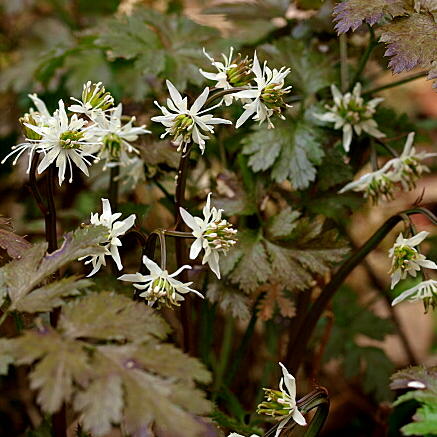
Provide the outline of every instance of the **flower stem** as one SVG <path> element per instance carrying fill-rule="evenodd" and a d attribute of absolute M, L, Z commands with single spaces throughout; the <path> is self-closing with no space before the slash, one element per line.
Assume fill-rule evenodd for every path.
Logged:
<path fill-rule="evenodd" d="M 427 209 L 418 207 L 401 212 L 391 217 L 357 250 L 347 259 L 343 263 L 332 277 L 330 282 L 326 285 L 321 293 L 309 309 L 302 324 L 294 337 L 294 341 L 290 342 L 287 350 L 286 359 L 287 366 L 292 374 L 296 374 L 302 361 L 307 345 L 313 333 L 318 321 L 322 316 L 325 310 L 332 298 L 348 276 L 364 259 L 372 250 L 376 248 L 389 232 L 402 220 L 405 215 L 410 216 L 410 215 L 421 214 L 427 217 L 432 223 L 437 224 L 437 217 Z"/>
<path fill-rule="evenodd" d="M 417 79 L 427 76 L 428 72 L 417 72 L 419 73 L 412 74 L 408 76 L 403 79 L 378 87 L 372 89 L 367 91 L 363 92 L 363 96 L 369 95 L 388 89 L 399 86 Z"/>
<path fill-rule="evenodd" d="M 351 82 L 351 88 L 353 88 L 355 84 L 359 81 L 368 61 L 373 50 L 377 45 L 378 43 L 375 37 L 375 35 L 373 30 L 370 25 L 369 27 L 370 35 L 370 40 L 368 45 L 360 60 L 360 62 L 355 74 Z"/>
<path fill-rule="evenodd" d="M 215 100 L 221 97 L 223 97 L 229 94 L 232 94 L 237 92 L 242 91 L 247 89 L 247 87 L 235 87 L 235 88 L 219 90 L 213 94 L 210 95 L 206 101 L 204 105 L 206 107 L 210 104 Z M 218 90 L 214 88 L 210 91 Z"/>
<path fill-rule="evenodd" d="M 56 171 L 56 167 L 52 164 L 48 167 L 47 188 L 47 210 L 45 215 L 45 219 L 46 237 L 48 244 L 48 252 L 52 252 L 58 249 L 57 236 L 56 209 L 54 200 L 54 196 Z"/>
<path fill-rule="evenodd" d="M 186 232 L 177 231 L 169 230 L 162 230 L 162 232 L 164 235 L 178 238 L 193 239 L 195 238 L 192 233 Z"/>
<path fill-rule="evenodd" d="M 0 327 L 3 324 L 9 314 L 9 313 L 6 309 L 1 316 L 0 319 Z"/>
<path fill-rule="evenodd" d="M 215 378 L 213 391 L 214 395 L 212 396 L 217 396 L 219 392 L 223 382 L 223 378 L 228 364 L 232 348 L 234 333 L 234 320 L 232 316 L 228 315 L 225 320 L 224 330 L 223 334 L 222 345 L 220 352 L 220 358 L 218 362 Z"/>
<path fill-rule="evenodd" d="M 347 38 L 346 34 L 341 34 L 339 38 L 340 52 L 340 67 L 341 87 L 343 94 L 349 87 L 349 75 L 348 66 L 347 59 L 348 61 L 347 44 Z"/>
<path fill-rule="evenodd" d="M 115 166 L 110 168 L 110 176 L 108 191 L 108 198 L 110 203 L 113 210 L 116 210 L 118 206 L 119 180 L 118 179 L 119 173 L 120 175 L 120 170 L 119 166 Z"/>

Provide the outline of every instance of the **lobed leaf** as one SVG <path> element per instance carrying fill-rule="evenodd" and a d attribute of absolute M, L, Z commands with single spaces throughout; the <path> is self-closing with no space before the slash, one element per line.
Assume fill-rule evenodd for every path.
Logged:
<path fill-rule="evenodd" d="M 386 15 L 393 17 L 405 15 L 410 8 L 408 0 L 374 0 L 367 2 L 360 0 L 347 0 L 338 3 L 333 10 L 336 31 L 341 34 L 351 30 L 356 30 L 364 21 L 373 26 Z"/>

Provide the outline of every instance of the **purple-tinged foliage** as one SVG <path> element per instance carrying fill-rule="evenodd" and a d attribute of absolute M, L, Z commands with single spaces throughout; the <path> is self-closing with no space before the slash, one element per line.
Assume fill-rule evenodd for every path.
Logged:
<path fill-rule="evenodd" d="M 407 2 L 404 0 L 374 0 L 370 1 L 356 0 L 347 0 L 336 5 L 334 9 L 334 20 L 336 23 L 335 28 L 338 33 L 341 34 L 351 30 L 355 31 L 363 22 L 366 22 L 372 26 L 382 19 L 385 14 L 393 17 L 405 15 L 407 11 Z"/>

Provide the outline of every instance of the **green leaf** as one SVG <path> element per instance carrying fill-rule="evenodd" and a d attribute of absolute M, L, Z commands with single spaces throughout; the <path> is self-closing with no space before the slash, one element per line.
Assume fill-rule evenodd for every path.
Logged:
<path fill-rule="evenodd" d="M 19 305 L 19 301 L 26 297 L 29 293 L 45 279 L 61 268 L 78 259 L 78 258 L 103 249 L 99 247 L 99 243 L 105 241 L 107 230 L 102 226 L 95 227 L 90 226 L 68 234 L 64 237 L 64 241 L 61 247 L 56 251 L 46 255 L 47 243 L 40 243 L 33 246 L 24 253 L 21 259 L 12 261 L 6 265 L 1 269 L 8 292 L 11 302 L 11 307 L 14 308 Z M 53 293 L 53 298 L 60 296 L 60 290 L 53 289 L 49 292 L 40 291 L 38 295 L 40 300 L 44 294 L 47 298 Z M 26 306 L 30 306 L 29 299 Z M 42 303 L 38 300 L 38 304 Z"/>
<path fill-rule="evenodd" d="M 271 178 L 275 181 L 281 183 L 288 179 L 296 190 L 306 189 L 316 178 L 315 165 L 319 165 L 324 154 L 319 133 L 316 127 L 306 122 L 301 120 L 294 123 L 290 120 L 276 122 L 276 129 L 267 130 L 262 126 L 256 127 L 243 141 L 243 153 L 249 155 L 249 165 L 255 172 L 264 171 L 271 169 Z"/>
<path fill-rule="evenodd" d="M 168 335 L 169 331 L 168 325 L 148 307 L 141 303 L 136 303 L 124 296 L 108 292 L 90 294 L 84 299 L 76 300 L 63 309 L 58 326 L 70 338 L 86 338 L 114 340 L 125 340 L 133 342 L 146 340 L 155 337 L 162 339 Z"/>
<path fill-rule="evenodd" d="M 290 206 L 287 206 L 271 219 L 268 225 L 267 230 L 271 237 L 276 238 L 286 237 L 290 235 L 292 231 L 296 228 L 297 224 L 297 220 L 302 214 L 298 211 L 293 210 Z"/>
<path fill-rule="evenodd" d="M 179 89 L 184 90 L 188 82 L 198 84 L 204 81 L 197 68 L 208 64 L 200 48 L 218 37 L 218 31 L 195 23 L 184 16 L 172 15 L 164 15 L 155 10 L 138 7 L 130 16 L 124 16 L 107 21 L 97 40 L 97 45 L 108 50 L 108 54 L 112 59 L 121 58 L 135 61 L 134 66 L 139 72 L 155 75 L 161 75 L 172 82 Z"/>
<path fill-rule="evenodd" d="M 44 327 L 41 321 L 37 321 L 38 329 L 25 331 L 20 337 L 0 341 L 1 356 L 10 355 L 17 364 L 32 365 L 33 369 L 30 374 L 31 387 L 38 391 L 37 400 L 43 411 L 50 414 L 58 410 L 64 402 L 71 402 L 80 419 L 83 430 L 97 437 L 105 435 L 115 426 L 122 422 L 127 432 L 132 435 L 150 427 L 175 436 L 200 437 L 205 435 L 205 427 L 195 415 L 208 413 L 212 408 L 202 392 L 194 386 L 196 382 L 209 383 L 210 374 L 201 363 L 171 345 L 160 343 L 168 332 L 167 326 L 152 309 L 123 296 L 103 292 L 86 296 L 64 305 L 56 331 L 52 328 Z"/>
<path fill-rule="evenodd" d="M 434 405 L 424 405 L 417 410 L 414 416 L 415 421 L 402 427 L 401 430 L 404 435 L 409 436 L 413 435 L 415 436 L 419 435 L 423 436 L 428 434 L 433 435 L 437 434 L 437 400 Z"/>
<path fill-rule="evenodd" d="M 333 61 L 325 54 L 323 54 L 307 42 L 289 37 L 285 37 L 278 40 L 272 45 L 261 46 L 276 67 L 280 67 L 284 66 L 292 68 L 292 72 L 288 78 L 293 86 L 293 93 L 301 93 L 306 96 L 314 94 L 322 89 L 330 86 L 335 80 L 334 76 Z"/>
<path fill-rule="evenodd" d="M 229 275 L 228 278 L 232 283 L 239 285 L 241 289 L 247 292 L 252 292 L 261 284 L 265 282 L 272 273 L 272 269 L 268 259 L 267 253 L 259 234 L 255 232 L 247 231 L 240 234 L 239 239 L 239 243 L 236 249 L 227 256 L 237 260 L 236 266 Z"/>
<path fill-rule="evenodd" d="M 17 310 L 21 312 L 33 313 L 40 312 L 48 312 L 57 307 L 61 306 L 64 302 L 63 298 L 80 294 L 82 289 L 88 288 L 92 285 L 92 281 L 83 279 L 79 281 L 77 276 L 71 276 L 51 283 L 45 286 L 36 289 L 22 298 L 14 302 L 8 310 Z"/>

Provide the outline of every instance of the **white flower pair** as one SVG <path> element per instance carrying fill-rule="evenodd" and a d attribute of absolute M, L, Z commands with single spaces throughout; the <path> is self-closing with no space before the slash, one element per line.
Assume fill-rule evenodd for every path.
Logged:
<path fill-rule="evenodd" d="M 392 198 L 397 185 L 400 184 L 405 191 L 409 190 L 415 187 L 416 182 L 424 172 L 429 172 L 429 168 L 422 163 L 422 160 L 432 157 L 437 156 L 436 153 L 417 152 L 413 146 L 415 133 L 411 132 L 408 136 L 402 154 L 398 157 L 394 158 L 388 161 L 381 169 L 365 174 L 357 180 L 348 184 L 339 191 L 339 194 L 350 190 L 358 192 L 364 192 L 364 196 L 371 198 L 376 202 L 381 198 L 389 200 Z"/>

